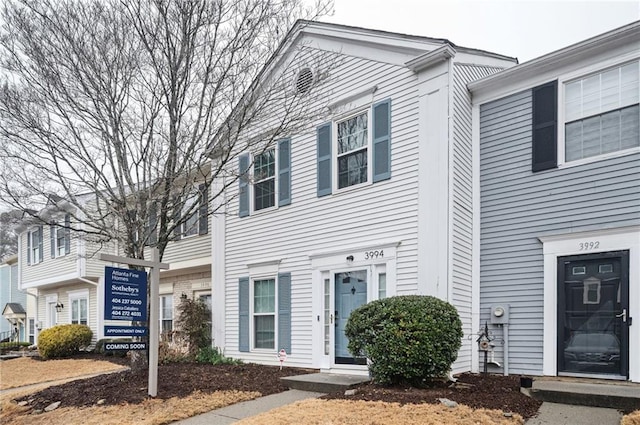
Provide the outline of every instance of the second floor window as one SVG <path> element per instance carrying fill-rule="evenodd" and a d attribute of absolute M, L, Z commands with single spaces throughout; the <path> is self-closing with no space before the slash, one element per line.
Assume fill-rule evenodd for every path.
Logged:
<path fill-rule="evenodd" d="M 182 237 L 186 237 L 198 234 L 199 217 L 199 213 L 198 209 L 196 205 L 198 202 L 198 193 L 190 193 L 185 201 L 182 213 L 184 217 L 187 217 L 182 224 Z"/>
<path fill-rule="evenodd" d="M 39 263 L 43 261 L 43 233 L 42 226 L 38 226 L 28 232 L 27 237 L 27 264 L 35 264 Z"/>
<path fill-rule="evenodd" d="M 65 254 L 65 229 L 62 227 L 55 227 L 55 244 L 56 256 L 64 256 Z"/>
<path fill-rule="evenodd" d="M 368 148 L 369 144 L 368 121 L 368 111 L 356 116 L 337 123 L 337 159 L 338 189 L 340 189 L 358 184 L 363 183 L 368 181 Z"/>
<path fill-rule="evenodd" d="M 255 156 L 254 160 L 253 173 L 254 182 L 253 187 L 253 192 L 254 210 L 260 210 L 272 207 L 275 205 L 276 162 L 275 157 L 275 148 L 270 148 L 264 152 Z"/>
<path fill-rule="evenodd" d="M 640 91 L 639 82 L 640 78 L 639 61 L 629 63 L 578 79 L 564 84 L 564 124 L 565 161 L 568 162 L 628 149 L 640 146 Z"/>

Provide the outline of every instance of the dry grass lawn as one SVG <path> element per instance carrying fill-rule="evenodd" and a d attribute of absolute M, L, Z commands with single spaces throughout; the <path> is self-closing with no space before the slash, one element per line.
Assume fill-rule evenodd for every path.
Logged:
<path fill-rule="evenodd" d="M 626 415 L 622 418 L 621 425 L 640 425 L 640 410 L 636 410 L 630 414 Z"/>
<path fill-rule="evenodd" d="M 40 361 L 27 357 L 23 357 L 15 359 L 0 361 L 0 390 L 3 390 L 33 384 L 72 378 L 89 374 L 108 372 L 122 369 L 124 367 L 110 362 L 104 361 L 85 359 L 67 359 Z"/>
<path fill-rule="evenodd" d="M 312 425 L 406 425 L 414 424 L 431 425 L 451 424 L 462 425 L 519 425 L 525 422 L 519 414 L 509 418 L 504 416 L 502 411 L 479 409 L 472 409 L 466 406 L 460 405 L 454 408 L 449 408 L 442 405 L 423 404 L 415 405 L 402 405 L 394 403 L 336 400 L 325 400 L 311 399 L 302 401 L 289 405 L 237 422 L 240 425 L 295 425 L 299 424 Z"/>
<path fill-rule="evenodd" d="M 198 414 L 239 402 L 253 399 L 261 395 L 256 392 L 223 391 L 210 394 L 195 393 L 185 398 L 172 398 L 167 400 L 155 399 L 150 399 L 136 405 L 125 404 L 116 406 L 94 406 L 82 409 L 74 408 L 60 408 L 51 412 L 34 415 L 27 408 L 21 407 L 9 400 L 14 397 L 5 396 L 0 401 L 1 406 L 0 421 L 3 425 L 68 425 L 72 424 L 95 425 L 156 425 L 165 424 L 178 420 L 185 419 Z"/>

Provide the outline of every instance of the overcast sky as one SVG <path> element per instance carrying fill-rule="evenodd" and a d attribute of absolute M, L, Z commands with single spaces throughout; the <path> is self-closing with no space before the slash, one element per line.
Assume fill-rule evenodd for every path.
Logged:
<path fill-rule="evenodd" d="M 445 38 L 460 46 L 480 49 L 515 57 L 523 62 L 640 19 L 640 0 L 603 1 L 485 0 L 335 0 L 335 15 L 319 19 L 322 21 L 382 30 L 439 38 Z"/>

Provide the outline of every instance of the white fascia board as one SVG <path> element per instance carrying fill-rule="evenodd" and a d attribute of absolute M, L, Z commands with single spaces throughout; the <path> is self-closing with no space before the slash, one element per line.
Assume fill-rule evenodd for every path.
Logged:
<path fill-rule="evenodd" d="M 447 61 L 456 55 L 456 50 L 450 45 L 445 45 L 437 49 L 418 56 L 406 62 L 405 65 L 414 72 L 418 72 L 443 62 Z"/>
<path fill-rule="evenodd" d="M 78 279 L 78 275 L 75 273 L 67 273 L 69 274 L 54 276 L 50 278 L 39 280 L 31 282 L 26 282 L 22 284 L 22 289 L 35 288 L 42 288 L 51 285 L 60 284 L 63 282 Z"/>
<path fill-rule="evenodd" d="M 506 96 L 519 90 L 543 83 L 557 75 L 561 69 L 581 67 L 580 62 L 593 62 L 622 54 L 621 50 L 639 51 L 637 46 L 640 41 L 640 20 L 636 22 L 556 51 L 468 84 L 469 90 L 473 93 L 474 103 L 478 104 Z M 595 58 L 602 55 L 602 59 Z"/>

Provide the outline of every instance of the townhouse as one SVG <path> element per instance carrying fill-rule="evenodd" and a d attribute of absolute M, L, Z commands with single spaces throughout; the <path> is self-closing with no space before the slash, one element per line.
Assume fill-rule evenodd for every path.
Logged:
<path fill-rule="evenodd" d="M 88 325 L 93 332 L 94 341 L 104 338 L 104 325 L 122 325 L 121 321 L 105 320 L 104 266 L 121 266 L 99 260 L 99 253 L 105 253 L 122 256 L 123 250 L 116 241 L 101 241 L 91 237 L 86 225 L 73 217 L 80 213 L 58 198 L 35 217 L 23 221 L 19 229 L 18 252 L 17 264 L 19 288 L 27 292 L 33 300 L 33 308 L 27 308 L 30 335 L 37 344 L 38 331 L 60 324 L 76 323 Z M 165 251 L 163 261 L 171 264 L 171 269 L 161 272 L 160 289 L 160 328 L 163 333 L 173 332 L 177 310 L 181 297 L 199 298 L 210 304 L 211 291 L 211 241 L 208 209 L 205 201 L 175 232 Z M 150 230 L 150 242 L 154 243 L 154 230 Z M 194 198 L 194 202 L 201 202 L 200 198 Z M 149 222 L 155 223 L 152 217 Z"/>
<path fill-rule="evenodd" d="M 213 220 L 213 322 L 215 344 L 227 355 L 247 361 L 276 364 L 278 350 L 285 349 L 289 366 L 313 367 L 336 373 L 366 373 L 365 359 L 352 357 L 348 350 L 343 328 L 351 311 L 366 302 L 393 295 L 416 294 L 434 295 L 452 303 L 459 310 L 465 333 L 455 371 L 471 370 L 477 361 L 472 296 L 472 239 L 471 100 L 465 84 L 514 65 L 516 59 L 455 45 L 448 41 L 324 23 L 298 22 L 264 73 L 283 77 L 286 91 L 310 102 L 309 120 L 294 134 L 283 134 L 274 144 L 238 153 L 238 162 L 230 165 L 242 176 L 218 206 L 227 210 Z M 269 139 L 278 118 L 246 128 L 246 137 Z M 279 115 L 278 105 L 269 108 L 275 117 Z"/>
<path fill-rule="evenodd" d="M 640 22 L 635 22 L 469 84 L 474 106 L 474 195 L 474 284 L 481 323 L 488 323 L 495 338 L 496 357 L 504 373 L 595 377 L 640 382 L 640 326 L 636 325 L 640 310 L 640 132 L 639 92 Z"/>

